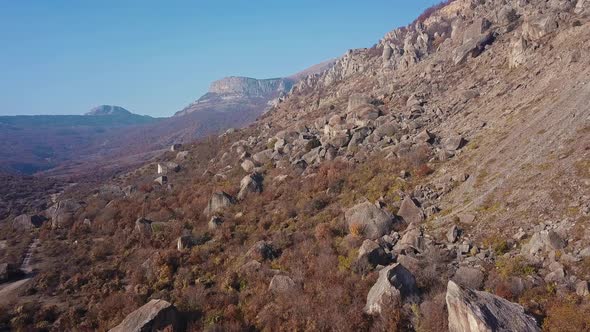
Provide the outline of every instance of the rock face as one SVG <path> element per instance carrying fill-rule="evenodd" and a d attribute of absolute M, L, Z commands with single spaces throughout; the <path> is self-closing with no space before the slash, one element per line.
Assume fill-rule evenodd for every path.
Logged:
<path fill-rule="evenodd" d="M 519 331 L 521 332 L 540 331 L 535 319 L 525 314 L 523 307 L 499 297 L 486 292 L 476 291 L 469 290 L 461 287 L 452 281 L 448 281 L 446 300 L 448 310 L 449 332 L 458 332 Z"/>
<path fill-rule="evenodd" d="M 383 269 L 379 272 L 379 277 L 377 281 L 370 290 L 367 297 L 367 302 L 364 310 L 368 314 L 372 315 L 381 313 L 383 307 L 389 304 L 395 304 L 412 295 L 416 295 L 418 291 L 415 278 L 405 267 L 398 263 L 387 267 Z"/>
<path fill-rule="evenodd" d="M 113 332 L 152 332 L 161 331 L 167 328 L 171 327 L 173 332 L 179 328 L 178 313 L 174 306 L 168 302 L 163 300 L 151 300 L 151 301 L 130 314 L 117 326 L 108 331 Z"/>
<path fill-rule="evenodd" d="M 209 93 L 227 96 L 234 95 L 253 97 L 263 97 L 278 93 L 287 93 L 293 85 L 294 81 L 286 78 L 264 79 L 257 79 L 245 77 L 228 77 L 212 82 L 210 86 Z"/>
<path fill-rule="evenodd" d="M 369 202 L 363 202 L 351 208 L 345 212 L 345 219 L 350 231 L 350 229 L 358 228 L 360 234 L 366 238 L 371 239 L 377 239 L 391 231 L 393 227 L 393 218 L 390 214 L 374 205 Z"/>
<path fill-rule="evenodd" d="M 216 213 L 222 212 L 226 208 L 234 204 L 235 204 L 235 199 L 227 193 L 223 192 L 217 192 L 212 195 L 204 212 L 205 215 L 210 216 Z"/>

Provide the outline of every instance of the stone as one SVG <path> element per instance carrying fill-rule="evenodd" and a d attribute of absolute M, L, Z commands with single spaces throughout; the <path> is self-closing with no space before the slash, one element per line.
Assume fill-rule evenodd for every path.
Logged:
<path fill-rule="evenodd" d="M 445 149 L 449 151 L 455 151 L 460 149 L 464 146 L 465 142 L 465 141 L 461 135 L 452 135 L 452 136 L 445 138 L 442 143 Z"/>
<path fill-rule="evenodd" d="M 391 232 L 394 224 L 392 215 L 367 201 L 356 205 L 345 212 L 345 219 L 349 230 L 356 232 L 361 236 L 373 240 L 377 239 L 382 236 Z"/>
<path fill-rule="evenodd" d="M 208 224 L 208 228 L 211 230 L 214 230 L 220 227 L 223 222 L 223 221 L 220 217 L 216 216 L 213 216 L 210 220 Z"/>
<path fill-rule="evenodd" d="M 178 144 L 173 144 L 170 149 L 170 151 L 174 152 L 178 151 L 182 148 L 182 144 L 180 144 L 176 143 Z"/>
<path fill-rule="evenodd" d="M 509 68 L 513 69 L 521 66 L 527 62 L 528 56 L 527 50 L 529 46 L 529 44 L 527 40 L 521 36 L 516 38 L 510 43 L 509 64 Z"/>
<path fill-rule="evenodd" d="M 151 237 L 152 233 L 152 221 L 148 220 L 144 218 L 138 218 L 135 223 L 135 226 L 134 231 L 143 237 Z"/>
<path fill-rule="evenodd" d="M 256 167 L 255 163 L 250 159 L 245 159 L 241 164 L 242 169 L 247 172 L 249 173 L 253 172 Z"/>
<path fill-rule="evenodd" d="M 451 280 L 447 284 L 446 300 L 448 313 L 449 332 L 479 332 L 498 331 L 509 332 L 513 331 L 526 332 L 541 331 L 534 318 L 526 314 L 523 307 L 519 305 L 487 292 L 471 290 L 461 287 Z"/>
<path fill-rule="evenodd" d="M 0 263 L 0 283 L 6 282 L 18 276 L 19 272 L 14 265 L 7 263 Z"/>
<path fill-rule="evenodd" d="M 252 159 L 259 164 L 262 165 L 269 163 L 272 159 L 273 153 L 274 153 L 274 149 L 267 149 L 257 153 L 252 156 Z"/>
<path fill-rule="evenodd" d="M 455 243 L 458 239 L 459 234 L 460 230 L 459 229 L 456 225 L 453 225 L 446 234 L 448 242 L 453 243 Z"/>
<path fill-rule="evenodd" d="M 425 129 L 416 136 L 415 139 L 416 142 L 431 143 L 433 137 L 431 133 L 427 130 Z"/>
<path fill-rule="evenodd" d="M 522 246 L 521 251 L 524 254 L 530 255 L 534 255 L 540 252 L 549 252 L 549 251 L 562 249 L 566 246 L 566 242 L 555 232 L 551 230 L 550 231 L 542 230 L 542 231 L 534 233 L 530 240 L 526 244 Z"/>
<path fill-rule="evenodd" d="M 398 130 L 398 126 L 394 123 L 392 122 L 388 122 L 376 128 L 374 132 L 373 133 L 377 138 L 381 139 L 384 137 L 393 137 Z"/>
<path fill-rule="evenodd" d="M 457 247 L 458 251 L 458 253 L 462 254 L 466 254 L 470 252 L 471 246 L 471 245 L 467 243 L 463 243 Z"/>
<path fill-rule="evenodd" d="M 583 281 L 578 282 L 576 285 L 576 293 L 578 296 L 585 297 L 589 295 L 590 295 L 588 284 L 588 281 L 583 280 Z"/>
<path fill-rule="evenodd" d="M 526 19 L 523 25 L 523 35 L 527 38 L 533 40 L 538 40 L 551 33 L 558 29 L 558 24 L 556 16 L 552 14 L 547 15 L 538 17 L 533 17 Z"/>
<path fill-rule="evenodd" d="M 188 159 L 189 153 L 188 151 L 180 151 L 182 152 L 178 152 L 176 156 L 176 160 L 180 161 L 184 161 L 184 160 Z"/>
<path fill-rule="evenodd" d="M 293 292 L 299 289 L 298 285 L 290 277 L 283 275 L 275 275 L 271 280 L 269 287 L 269 291 L 275 294 L 281 294 Z"/>
<path fill-rule="evenodd" d="M 479 269 L 474 267 L 462 266 L 455 273 L 452 279 L 455 282 L 459 285 L 471 289 L 475 289 L 480 290 L 483 286 L 485 277 L 483 272 Z"/>
<path fill-rule="evenodd" d="M 418 294 L 418 290 L 415 278 L 405 267 L 397 263 L 381 269 L 378 279 L 368 293 L 366 305 L 364 309 L 365 313 L 372 315 L 380 315 L 386 305 L 399 305 L 403 300 Z"/>
<path fill-rule="evenodd" d="M 167 176 L 161 176 L 157 178 L 153 181 L 160 185 L 163 185 L 167 183 L 168 181 L 168 180 Z"/>
<path fill-rule="evenodd" d="M 235 199 L 227 193 L 223 192 L 218 192 L 213 194 L 209 201 L 207 206 L 204 211 L 204 215 L 211 216 L 214 214 L 221 212 L 235 203 Z"/>
<path fill-rule="evenodd" d="M 424 239 L 423 232 L 420 226 L 415 223 L 411 223 L 405 231 L 404 235 L 403 235 L 394 248 L 395 252 L 402 252 L 410 248 L 421 251 L 425 249 Z"/>
<path fill-rule="evenodd" d="M 135 332 L 162 331 L 167 328 L 171 328 L 171 331 L 176 331 L 179 327 L 179 318 L 176 308 L 168 302 L 163 300 L 154 299 L 128 315 L 119 325 L 109 330 L 111 332 Z"/>
<path fill-rule="evenodd" d="M 273 259 L 278 257 L 279 255 L 278 251 L 274 248 L 271 242 L 263 241 L 258 241 L 247 251 L 246 256 L 254 260 L 260 261 L 269 260 Z"/>
<path fill-rule="evenodd" d="M 182 251 L 188 249 L 190 249 L 194 244 L 194 239 L 189 235 L 185 235 L 180 237 L 177 239 L 177 249 L 178 251 Z"/>
<path fill-rule="evenodd" d="M 356 110 L 361 106 L 366 105 L 371 103 L 371 98 L 367 97 L 364 95 L 356 93 L 354 93 L 349 96 L 348 105 L 348 113 L 352 112 Z"/>
<path fill-rule="evenodd" d="M 374 241 L 366 239 L 362 244 L 359 250 L 358 255 L 358 261 L 362 263 L 367 263 L 372 266 L 382 265 L 386 265 L 391 263 L 391 256 L 387 255 L 384 249 L 378 244 Z"/>
<path fill-rule="evenodd" d="M 457 217 L 459 217 L 459 222 L 462 224 L 470 225 L 474 223 L 476 217 L 472 214 L 466 213 L 465 214 L 461 214 Z"/>
<path fill-rule="evenodd" d="M 402 202 L 397 214 L 402 217 L 405 222 L 409 224 L 414 223 L 420 224 L 424 220 L 425 216 L 421 208 L 420 209 L 411 197 L 407 196 Z"/>
<path fill-rule="evenodd" d="M 456 66 L 466 61 L 470 55 L 474 58 L 480 55 L 484 51 L 486 46 L 491 44 L 494 40 L 494 34 L 490 32 L 481 35 L 475 39 L 471 39 L 467 41 L 461 46 L 455 49 L 453 56 L 453 61 Z"/>
<path fill-rule="evenodd" d="M 30 216 L 26 214 L 23 214 L 13 219 L 12 225 L 15 229 L 24 230 L 28 230 L 41 227 L 43 223 L 47 220 L 45 217 L 36 215 Z"/>
<path fill-rule="evenodd" d="M 74 222 L 74 215 L 82 206 L 80 203 L 72 199 L 68 199 L 57 202 L 58 203 L 48 209 L 48 214 L 51 218 L 51 225 L 53 229 L 58 228 L 70 225 Z"/>
<path fill-rule="evenodd" d="M 263 178 L 261 174 L 257 173 L 253 173 L 241 179 L 240 186 L 240 190 L 236 198 L 241 201 L 246 198 L 249 194 L 254 193 L 261 193 L 263 190 Z"/>
<path fill-rule="evenodd" d="M 590 1 L 586 0 L 578 0 L 578 1 L 575 7 L 574 12 L 579 15 L 584 13 L 590 11 L 589 6 L 590 8 Z"/>

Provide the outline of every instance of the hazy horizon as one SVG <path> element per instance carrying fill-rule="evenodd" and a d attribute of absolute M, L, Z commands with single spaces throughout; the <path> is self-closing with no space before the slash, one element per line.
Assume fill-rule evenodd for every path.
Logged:
<path fill-rule="evenodd" d="M 328 59 L 339 57 L 351 48 L 370 47 L 388 31 L 411 22 L 426 8 L 441 1 L 420 0 L 405 4 L 381 0 L 364 2 L 362 7 L 351 1 L 325 1 L 318 3 L 306 0 L 295 3 L 278 3 L 267 0 L 254 4 L 235 1 L 218 1 L 213 3 L 180 1 L 161 3 L 153 1 L 82 3 L 66 1 L 45 1 L 13 2 L 0 4 L 0 37 L 5 50 L 0 55 L 0 67 L 3 77 L 0 83 L 0 115 L 81 115 L 96 106 L 104 104 L 121 106 L 134 113 L 157 117 L 170 116 L 206 92 L 210 82 L 228 76 L 244 76 L 262 79 L 288 76 Z"/>

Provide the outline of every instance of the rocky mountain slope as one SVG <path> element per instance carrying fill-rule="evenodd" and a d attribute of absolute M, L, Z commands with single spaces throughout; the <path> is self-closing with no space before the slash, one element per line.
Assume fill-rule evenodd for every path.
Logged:
<path fill-rule="evenodd" d="M 349 51 L 325 72 L 307 76 L 252 125 L 167 151 L 143 167 L 115 177 L 99 187 L 73 187 L 60 196 L 56 205 L 38 213 L 48 219 L 38 230 L 29 214 L 4 225 L 4 239 L 19 234 L 39 234 L 41 241 L 37 258 L 42 264 L 16 304 L 7 303 L 0 324 L 14 329 L 48 325 L 55 329 L 125 330 L 168 326 L 174 330 L 274 330 L 527 331 L 589 331 L 590 223 L 590 107 L 590 3 L 585 0 L 455 0 L 428 11 L 409 26 L 391 31 L 372 48 Z"/>

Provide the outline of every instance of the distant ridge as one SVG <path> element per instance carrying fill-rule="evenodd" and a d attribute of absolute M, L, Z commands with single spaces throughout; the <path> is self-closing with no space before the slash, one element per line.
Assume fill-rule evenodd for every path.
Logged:
<path fill-rule="evenodd" d="M 101 105 L 92 109 L 88 112 L 83 115 L 90 116 L 96 116 L 117 115 L 129 115 L 133 114 L 133 113 L 122 107 L 113 105 Z"/>

